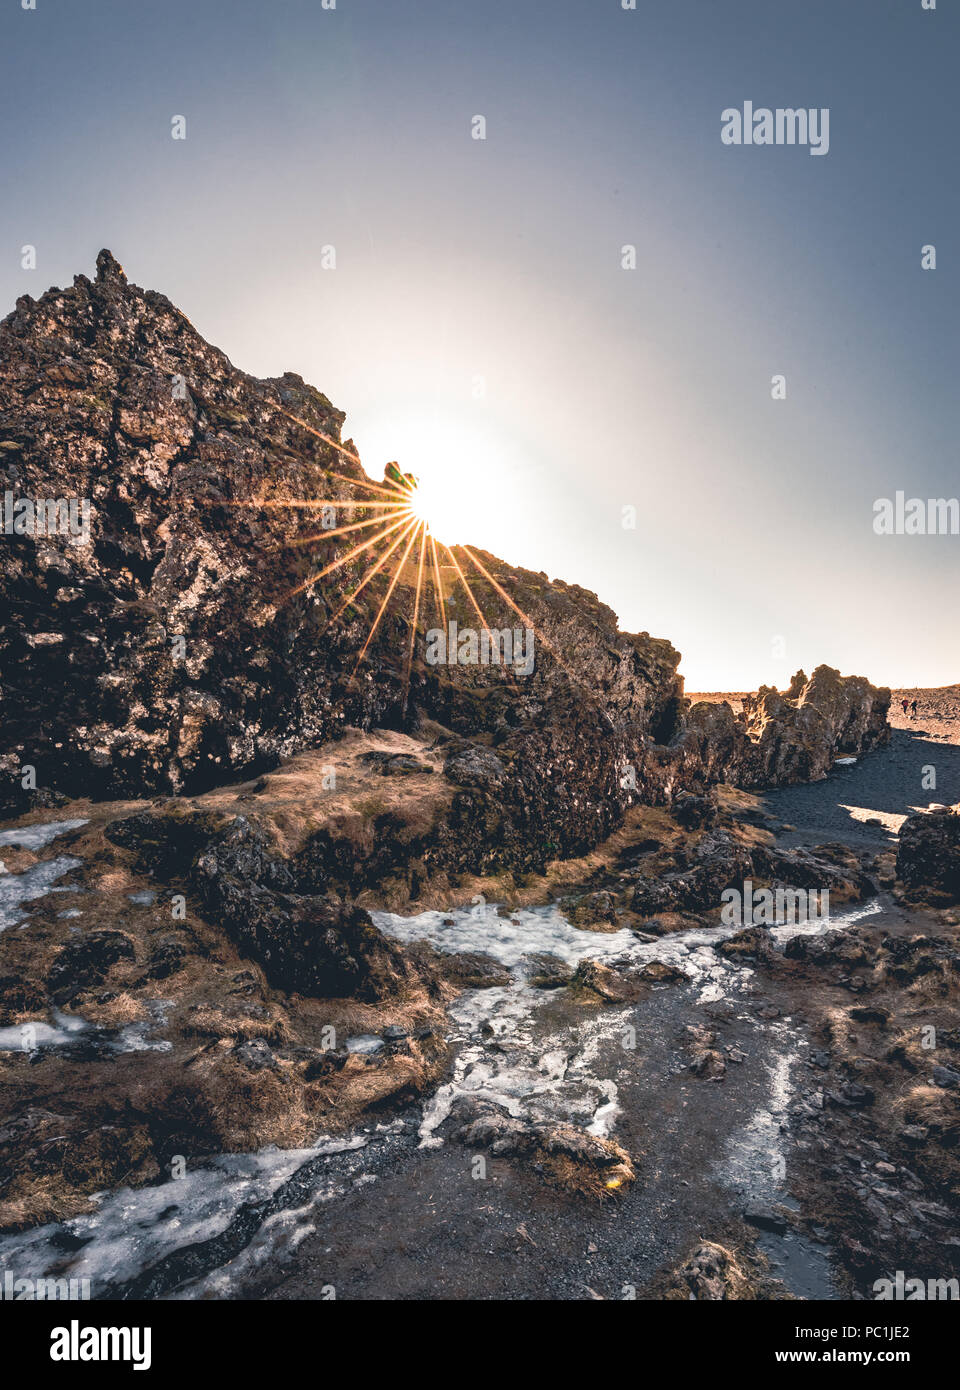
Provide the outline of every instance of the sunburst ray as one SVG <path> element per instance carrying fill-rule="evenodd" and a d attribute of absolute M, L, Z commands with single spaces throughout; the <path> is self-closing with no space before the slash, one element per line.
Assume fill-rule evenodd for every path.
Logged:
<path fill-rule="evenodd" d="M 415 525 L 415 521 L 411 520 L 408 525 L 395 540 L 385 554 L 368 570 L 355 590 L 342 603 L 337 611 L 328 622 L 327 627 L 332 626 L 355 600 L 357 596 L 385 565 L 389 559 L 406 537 L 408 530 Z"/>
<path fill-rule="evenodd" d="M 390 584 L 382 602 L 359 655 L 351 672 L 350 680 L 352 681 L 357 669 L 365 657 L 368 648 L 376 632 L 410 552 L 416 536 L 416 530 L 412 530 L 403 555 L 391 579 Z M 415 518 L 411 524 L 414 527 L 424 525 Z"/>
<path fill-rule="evenodd" d="M 288 599 L 321 580 L 331 573 L 384 539 L 404 524 L 404 518 L 402 516 L 375 536 L 354 547 L 345 555 L 332 562 L 295 588 L 287 595 Z"/>
<path fill-rule="evenodd" d="M 412 667 L 417 631 L 426 546 L 427 528 L 426 522 L 422 520 L 420 530 L 420 546 L 416 589 L 413 615 L 410 628 L 410 639 L 405 670 L 404 687 L 403 713 L 406 713 L 407 704 L 411 679 Z"/>

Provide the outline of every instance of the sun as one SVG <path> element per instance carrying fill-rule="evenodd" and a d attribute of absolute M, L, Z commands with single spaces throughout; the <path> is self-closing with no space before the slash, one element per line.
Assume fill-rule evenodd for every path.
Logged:
<path fill-rule="evenodd" d="M 462 456 L 452 452 L 444 458 L 426 457 L 417 460 L 418 473 L 404 472 L 396 461 L 389 462 L 384 469 L 384 483 L 399 490 L 401 502 L 415 520 L 425 526 L 428 534 L 447 543 L 459 543 L 470 539 L 469 528 L 476 523 L 484 507 L 482 488 L 484 470 L 468 466 L 457 466 Z"/>
<path fill-rule="evenodd" d="M 385 465 L 382 484 L 355 473 L 342 475 L 330 468 L 327 475 L 334 486 L 346 485 L 353 496 L 248 500 L 234 505 L 299 509 L 309 520 L 292 544 L 312 547 L 321 566 L 285 594 L 288 601 L 305 592 L 310 593 L 334 572 L 351 572 L 351 584 L 326 623 L 328 628 L 340 622 L 349 611 L 356 612 L 358 599 L 372 617 L 347 682 L 353 681 L 392 602 L 403 611 L 408 625 L 403 678 L 403 710 L 407 709 L 417 632 L 429 611 L 446 630 L 448 600 L 458 588 L 475 615 L 480 631 L 490 626 L 480 600 L 501 604 L 530 630 L 534 624 L 467 540 L 470 530 L 490 507 L 493 515 L 503 510 L 492 460 L 465 447 L 462 439 L 459 448 L 424 449 L 422 440 L 417 451 L 417 473 L 406 471 L 394 460 Z M 357 453 L 278 405 L 274 407 L 292 423 L 362 469 Z M 559 655 L 542 632 L 536 635 L 559 662 Z M 359 580 L 354 576 L 357 567 L 365 567 Z"/>
<path fill-rule="evenodd" d="M 519 619 L 565 673 L 600 708 L 596 693 L 579 678 L 544 632 L 520 606 L 485 562 L 490 560 L 467 542 L 466 535 L 484 516 L 501 516 L 506 489 L 498 485 L 497 471 L 510 468 L 506 453 L 485 452 L 475 438 L 472 447 L 465 432 L 456 448 L 449 437 L 430 450 L 422 437 L 416 441 L 417 473 L 404 471 L 395 460 L 386 465 L 382 484 L 364 475 L 360 458 L 353 450 L 277 404 L 273 407 L 290 422 L 351 463 L 356 470 L 346 474 L 325 470 L 333 489 L 345 486 L 351 496 L 242 500 L 233 506 L 289 509 L 309 519 L 291 545 L 304 545 L 323 554 L 320 567 L 286 593 L 285 602 L 305 592 L 309 594 L 331 574 L 351 572 L 349 590 L 330 614 L 325 628 L 336 626 L 350 611 L 372 614 L 366 636 L 346 680 L 353 682 L 392 601 L 408 622 L 403 668 L 403 710 L 406 714 L 418 631 L 429 613 L 446 631 L 448 603 L 457 591 L 475 614 L 480 631 L 491 627 L 482 603 L 495 604 L 503 615 Z M 356 580 L 356 569 L 365 566 L 362 576 Z M 508 668 L 503 678 L 516 680 Z"/>
<path fill-rule="evenodd" d="M 457 489 L 446 486 L 436 478 L 421 479 L 414 477 L 410 493 L 409 509 L 415 518 L 426 526 L 428 534 L 440 539 L 456 541 L 463 538 L 465 526 L 465 513 L 468 509 L 468 500 L 457 494 Z"/>
<path fill-rule="evenodd" d="M 400 477 L 412 479 L 416 494 L 409 499 L 419 518 L 426 522 L 439 544 L 477 546 L 500 556 L 515 552 L 528 540 L 529 504 L 534 493 L 529 484 L 531 462 L 503 424 L 476 413 L 434 406 L 424 412 L 408 408 L 384 409 L 357 423 L 360 451 L 374 477 L 380 474 L 384 460 L 395 460 Z"/>

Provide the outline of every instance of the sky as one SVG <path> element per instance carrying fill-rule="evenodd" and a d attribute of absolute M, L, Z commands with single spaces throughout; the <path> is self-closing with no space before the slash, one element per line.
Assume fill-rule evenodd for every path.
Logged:
<path fill-rule="evenodd" d="M 371 477 L 395 458 L 435 496 L 438 533 L 597 592 L 628 631 L 648 631 L 675 643 L 689 690 L 743 690 L 825 663 L 893 685 L 941 685 L 960 680 L 960 627 L 954 617 L 960 535 L 876 535 L 878 498 L 958 496 L 958 73 L 960 14 L 951 0 L 735 0 L 535 0 L 258 0 L 37 0 L 33 11 L 7 0 L 0 11 L 0 173 L 0 311 L 93 269 L 97 250 L 108 245 L 136 284 L 165 292 L 238 367 L 261 377 L 296 371 L 338 405 Z M 817 157 L 802 145 L 724 145 L 722 112 L 753 106 L 829 109 L 829 153 Z M 922 247 L 936 246 L 936 269 L 922 269 Z M 36 247 L 36 269 L 21 268 L 26 245 Z M 172 139 L 173 117 L 185 118 L 186 139 Z M 623 268 L 623 247 L 635 247 L 635 269 Z"/>

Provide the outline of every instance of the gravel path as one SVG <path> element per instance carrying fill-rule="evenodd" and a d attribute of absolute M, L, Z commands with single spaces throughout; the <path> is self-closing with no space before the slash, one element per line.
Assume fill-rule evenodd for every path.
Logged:
<path fill-rule="evenodd" d="M 837 765 L 829 778 L 817 783 L 774 790 L 763 795 L 768 811 L 796 829 L 778 836 L 787 845 L 822 843 L 834 839 L 857 845 L 884 846 L 894 842 L 903 819 L 913 811 L 938 803 L 952 805 L 960 801 L 960 746 L 929 737 L 923 730 L 894 729 L 891 743 L 885 748 L 868 754 L 850 766 Z M 933 769 L 935 788 L 923 789 L 932 777 L 929 769 Z M 866 824 L 871 818 L 881 824 Z"/>

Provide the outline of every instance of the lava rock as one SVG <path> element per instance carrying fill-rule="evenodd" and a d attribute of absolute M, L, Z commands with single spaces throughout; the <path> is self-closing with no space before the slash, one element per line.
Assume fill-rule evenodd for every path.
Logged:
<path fill-rule="evenodd" d="M 960 901 L 960 805 L 913 814 L 905 820 L 900 829 L 896 871 L 909 897 L 944 907 Z"/>
<path fill-rule="evenodd" d="M 120 961 L 132 961 L 135 957 L 134 946 L 130 939 L 121 932 L 109 930 L 93 931 L 67 943 L 53 960 L 47 979 L 51 999 L 57 1004 L 65 1004 L 82 992 L 103 982 L 112 967 Z"/>

